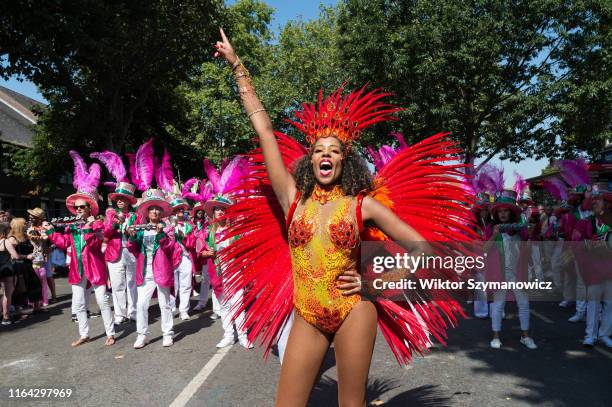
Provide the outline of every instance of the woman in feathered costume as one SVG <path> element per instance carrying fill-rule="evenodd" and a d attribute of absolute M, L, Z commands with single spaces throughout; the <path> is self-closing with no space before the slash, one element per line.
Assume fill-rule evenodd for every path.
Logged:
<path fill-rule="evenodd" d="M 224 288 L 229 295 L 250 285 L 242 305 L 235 312 L 247 309 L 245 324 L 249 331 L 249 339 L 269 348 L 294 309 L 295 317 L 288 342 L 278 388 L 276 405 L 305 406 L 325 355 L 333 340 L 338 371 L 340 405 L 364 405 L 366 384 L 378 325 L 400 363 L 408 363 L 413 351 L 425 351 L 429 333 L 443 343 L 447 317 L 452 323 L 462 308 L 449 297 L 437 297 L 435 301 L 423 299 L 395 302 L 380 297 L 373 301 L 361 299 L 361 278 L 357 269 L 362 238 L 405 241 L 411 254 L 429 250 L 425 240 L 445 240 L 452 244 L 474 236 L 469 206 L 473 199 L 461 186 L 464 179 L 458 165 L 447 164 L 459 150 L 442 133 L 406 149 L 383 166 L 373 182 L 364 162 L 351 146 L 364 129 L 375 123 L 394 119 L 393 114 L 402 109 L 380 102 L 388 95 L 377 90 L 367 93 L 362 89 L 342 97 L 342 87 L 324 100 L 320 93 L 318 106 L 304 104 L 293 125 L 305 134 L 309 149 L 272 129 L 270 119 L 255 93 L 249 75 L 221 29 L 222 41 L 216 43 L 216 56 L 225 58 L 232 67 L 244 107 L 259 137 L 260 149 L 251 154 L 250 173 L 240 187 L 237 201 L 227 212 L 233 224 L 226 238 L 242 235 L 219 255 L 225 273 Z"/>

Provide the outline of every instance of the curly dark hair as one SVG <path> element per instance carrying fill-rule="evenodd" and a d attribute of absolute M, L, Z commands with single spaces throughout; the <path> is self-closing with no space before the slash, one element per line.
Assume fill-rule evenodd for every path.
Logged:
<path fill-rule="evenodd" d="M 355 196 L 362 191 L 370 191 L 373 189 L 372 176 L 364 159 L 352 148 L 347 148 L 344 143 L 340 142 L 342 152 L 344 156 L 343 161 L 343 165 L 340 183 L 343 192 L 348 195 Z M 296 163 L 293 173 L 297 188 L 300 192 L 302 197 L 303 202 L 312 194 L 317 181 L 313 172 L 311 160 L 312 156 L 312 148 L 308 154 L 303 157 Z"/>

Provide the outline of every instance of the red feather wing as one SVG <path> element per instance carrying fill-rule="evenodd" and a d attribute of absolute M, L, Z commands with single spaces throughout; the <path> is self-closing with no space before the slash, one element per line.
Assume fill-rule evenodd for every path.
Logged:
<path fill-rule="evenodd" d="M 461 186 L 466 180 L 463 170 L 465 165 L 456 162 L 456 157 L 462 152 L 447 134 L 439 133 L 400 152 L 380 170 L 375 178 L 375 189 L 369 195 L 391 209 L 395 214 L 421 234 L 428 242 L 444 244 L 434 244 L 437 255 L 453 254 L 455 250 L 466 251 L 461 243 L 476 240 L 474 217 L 469 208 L 474 201 L 474 194 Z M 435 295 L 424 296 L 419 300 L 393 301 L 380 298 L 376 300 L 379 327 L 400 364 L 404 364 L 410 361 L 412 353 L 425 351 L 429 333 L 444 344 L 446 326 L 455 324 L 457 315 L 463 315 L 462 307 L 447 293 L 436 290 Z M 459 276 L 452 270 L 418 270 L 418 278 L 434 278 L 457 280 Z M 365 240 L 383 240 L 387 237 L 376 229 L 366 229 L 364 236 Z"/>

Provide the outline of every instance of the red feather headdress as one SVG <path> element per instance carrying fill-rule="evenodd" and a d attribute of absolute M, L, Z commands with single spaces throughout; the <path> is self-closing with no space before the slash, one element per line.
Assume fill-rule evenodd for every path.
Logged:
<path fill-rule="evenodd" d="M 309 145 L 313 145 L 319 138 L 334 136 L 344 143 L 349 145 L 360 137 L 364 129 L 378 122 L 397 120 L 393 114 L 403 109 L 390 104 L 382 103 L 380 100 L 393 94 L 384 92 L 380 89 L 376 89 L 364 94 L 365 86 L 358 90 L 353 91 L 343 98 L 344 84 L 323 101 L 323 93 L 320 89 L 317 106 L 307 103 L 302 103 L 302 111 L 295 113 L 296 118 L 300 121 L 287 120 L 305 135 Z"/>

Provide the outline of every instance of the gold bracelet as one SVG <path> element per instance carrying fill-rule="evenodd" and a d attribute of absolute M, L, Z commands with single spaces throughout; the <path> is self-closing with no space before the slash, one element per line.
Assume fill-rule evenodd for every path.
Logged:
<path fill-rule="evenodd" d="M 250 73 L 247 71 L 241 71 L 235 74 L 235 79 L 237 80 L 243 77 L 251 78 L 250 77 Z"/>
<path fill-rule="evenodd" d="M 259 108 L 261 109 L 257 109 L 247 115 L 248 118 L 252 118 L 250 117 L 257 113 L 266 111 L 266 109 L 264 108 Z"/>

